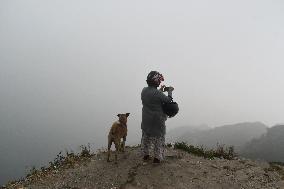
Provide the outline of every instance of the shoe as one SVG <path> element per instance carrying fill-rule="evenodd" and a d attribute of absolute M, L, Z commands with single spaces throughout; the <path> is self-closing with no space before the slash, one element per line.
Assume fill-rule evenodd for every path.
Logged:
<path fill-rule="evenodd" d="M 145 155 L 143 158 L 144 161 L 148 161 L 150 158 L 150 156 L 149 155 Z"/>
<path fill-rule="evenodd" d="M 160 163 L 160 160 L 156 158 L 154 158 L 153 163 Z"/>

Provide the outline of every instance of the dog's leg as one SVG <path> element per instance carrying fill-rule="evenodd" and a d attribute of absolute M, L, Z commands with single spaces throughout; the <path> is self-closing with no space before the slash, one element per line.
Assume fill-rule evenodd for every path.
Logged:
<path fill-rule="evenodd" d="M 123 144 L 121 141 L 121 138 L 119 141 L 119 145 L 118 143 L 119 147 L 119 152 L 122 152 Z"/>
<path fill-rule="evenodd" d="M 115 156 L 115 162 L 117 165 L 117 158 L 120 147 L 120 142 L 118 141 L 113 142 L 115 143 L 115 149 L 116 147 Z"/>
<path fill-rule="evenodd" d="M 108 153 L 107 162 L 110 162 L 110 148 L 111 150 L 112 140 L 110 139 L 108 139 Z"/>
<path fill-rule="evenodd" d="M 122 152 L 125 152 L 125 148 L 126 136 L 123 137 L 122 148 Z"/>

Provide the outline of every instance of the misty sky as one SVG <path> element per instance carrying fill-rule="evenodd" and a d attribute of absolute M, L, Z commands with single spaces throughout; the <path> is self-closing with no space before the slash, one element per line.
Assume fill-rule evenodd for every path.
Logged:
<path fill-rule="evenodd" d="M 161 0 L 151 1 L 98 1 L 50 0 L 46 1 L 36 0 L 0 0 L 0 127 L 33 128 L 64 130 L 66 135 L 77 132 L 84 134 L 106 136 L 111 123 L 116 119 L 116 114 L 122 112 L 130 112 L 129 123 L 130 132 L 140 131 L 141 107 L 140 92 L 146 84 L 145 80 L 149 71 L 158 70 L 164 75 L 166 85 L 175 86 L 174 98 L 180 105 L 180 114 L 167 122 L 168 128 L 186 125 L 207 124 L 211 127 L 246 121 L 260 121 L 271 126 L 277 123 L 283 123 L 284 101 L 284 54 L 284 2 L 279 0 L 248 0 L 230 1 L 226 0 L 172 1 Z"/>

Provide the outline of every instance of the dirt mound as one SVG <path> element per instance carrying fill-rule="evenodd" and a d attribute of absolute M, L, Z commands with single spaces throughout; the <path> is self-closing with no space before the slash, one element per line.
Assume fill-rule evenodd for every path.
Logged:
<path fill-rule="evenodd" d="M 145 188 L 153 189 L 158 188 L 168 189 L 172 188 L 213 189 L 239 189 L 243 188 L 251 189 L 256 188 L 261 189 L 284 188 L 284 184 L 279 174 L 275 171 L 269 171 L 270 165 L 264 162 L 258 162 L 245 159 L 227 160 L 218 158 L 211 160 L 195 156 L 179 150 L 167 149 L 166 156 L 166 160 L 157 166 L 150 161 L 145 163 L 141 159 L 139 148 L 130 147 L 126 149 L 126 153 L 122 153 L 118 155 L 119 162 L 117 165 L 113 162 L 107 163 L 106 158 L 106 153 L 102 152 L 92 157 L 88 163 L 78 165 L 71 169 L 64 170 L 52 175 L 47 176 L 33 183 L 25 184 L 24 188 L 37 189 L 41 188 L 46 189 L 104 189 L 116 189 L 120 188 L 129 189 L 139 189 Z"/>

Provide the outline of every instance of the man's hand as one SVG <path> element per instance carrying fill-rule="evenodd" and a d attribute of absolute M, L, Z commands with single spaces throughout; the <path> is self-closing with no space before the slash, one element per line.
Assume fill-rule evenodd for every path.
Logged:
<path fill-rule="evenodd" d="M 164 92 L 165 90 L 163 89 L 167 86 L 164 85 L 161 85 L 160 90 Z"/>

